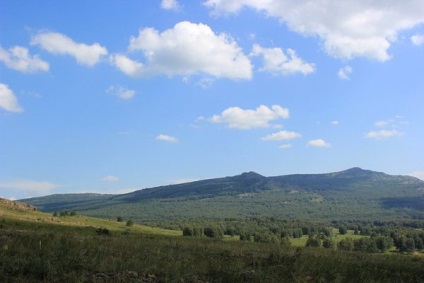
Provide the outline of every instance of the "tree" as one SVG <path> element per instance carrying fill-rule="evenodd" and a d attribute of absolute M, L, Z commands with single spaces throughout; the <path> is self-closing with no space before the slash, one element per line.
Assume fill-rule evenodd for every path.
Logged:
<path fill-rule="evenodd" d="M 320 247 L 322 243 L 321 244 L 321 240 L 318 236 L 316 237 L 309 237 L 306 243 L 306 247 Z"/>
<path fill-rule="evenodd" d="M 322 245 L 324 248 L 335 249 L 336 247 L 336 242 L 333 240 L 329 238 L 325 238 L 322 243 Z"/>
<path fill-rule="evenodd" d="M 352 251 L 354 248 L 354 244 L 352 239 L 350 238 L 345 238 L 340 241 L 337 246 L 338 246 L 338 249 L 348 251 Z"/>
<path fill-rule="evenodd" d="M 347 234 L 347 228 L 345 226 L 341 226 L 340 225 L 339 230 L 340 235 L 344 235 Z"/>
<path fill-rule="evenodd" d="M 194 232 L 193 234 L 193 228 L 189 227 L 184 227 L 183 232 L 183 236 L 193 236 Z"/>
<path fill-rule="evenodd" d="M 123 218 L 120 216 L 117 217 L 117 222 L 123 222 Z"/>
<path fill-rule="evenodd" d="M 212 238 L 218 239 L 222 239 L 224 235 L 223 229 L 217 226 L 212 226 L 210 227 L 206 227 L 203 232 L 205 236 Z"/>
<path fill-rule="evenodd" d="M 130 227 L 134 225 L 134 221 L 133 220 L 129 220 L 125 223 L 127 224 L 125 225 Z"/>

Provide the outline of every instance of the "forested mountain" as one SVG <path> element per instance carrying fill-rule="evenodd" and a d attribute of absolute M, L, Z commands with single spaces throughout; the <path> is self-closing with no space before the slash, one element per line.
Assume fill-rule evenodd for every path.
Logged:
<path fill-rule="evenodd" d="M 300 174 L 270 177 L 266 177 L 254 172 L 250 172 L 235 176 L 197 181 L 183 184 L 165 186 L 135 191 L 131 193 L 119 195 L 81 194 L 54 195 L 22 200 L 37 207 L 41 210 L 50 211 L 75 210 L 83 214 L 104 217 L 122 216 L 145 222 L 169 219 L 220 218 L 239 218 L 264 216 L 293 219 L 364 219 L 372 217 L 376 219 L 401 218 L 424 218 L 424 181 L 408 176 L 398 176 L 357 168 L 352 168 L 344 171 L 324 174 Z"/>

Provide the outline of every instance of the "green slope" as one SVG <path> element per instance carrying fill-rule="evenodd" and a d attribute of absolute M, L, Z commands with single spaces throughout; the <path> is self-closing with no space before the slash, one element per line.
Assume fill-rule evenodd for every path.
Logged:
<path fill-rule="evenodd" d="M 134 223 L 131 227 L 127 226 L 125 221 L 121 222 L 117 222 L 116 219 L 104 219 L 89 217 L 81 215 L 57 217 L 55 217 L 50 213 L 48 213 L 37 211 L 35 207 L 22 202 L 12 201 L 0 198 L 0 220 L 7 223 L 12 223 L 15 225 L 27 227 L 32 226 L 37 229 L 41 227 L 55 227 L 84 228 L 95 229 L 102 228 L 117 232 L 136 233 L 163 235 L 168 235 L 179 236 L 183 234 L 179 231 L 162 229 L 141 225 Z"/>
<path fill-rule="evenodd" d="M 352 168 L 344 171 L 325 174 L 301 174 L 271 177 L 265 177 L 253 172 L 245 173 L 237 176 L 213 179 L 141 190 L 122 195 L 56 195 L 24 200 L 30 204 L 35 205 L 40 209 L 46 211 L 77 210 L 87 215 L 101 217 L 110 217 L 123 216 L 146 222 L 188 218 L 238 218 L 268 216 L 295 219 L 363 219 L 424 218 L 424 181 L 408 176 L 395 176 L 358 168 Z"/>

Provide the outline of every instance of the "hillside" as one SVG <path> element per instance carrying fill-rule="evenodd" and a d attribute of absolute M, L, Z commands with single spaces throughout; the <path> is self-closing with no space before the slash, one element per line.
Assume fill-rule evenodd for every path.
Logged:
<path fill-rule="evenodd" d="M 16 201 L 12 201 L 0 198 L 0 220 L 4 223 L 9 223 L 5 226 L 12 228 L 18 227 L 28 229 L 28 227 L 38 228 L 45 227 L 59 227 L 96 229 L 102 228 L 117 232 L 136 233 L 136 234 L 143 233 L 158 235 L 181 235 L 180 231 L 173 231 L 145 226 L 137 224 L 133 224 L 131 227 L 127 226 L 125 221 L 117 222 L 116 219 L 102 219 L 84 216 L 83 215 L 67 216 L 54 216 L 50 213 L 40 212 L 34 206 L 24 203 Z"/>
<path fill-rule="evenodd" d="M 371 217 L 379 219 L 404 218 L 424 218 L 424 181 L 408 176 L 398 176 L 357 168 L 353 168 L 340 172 L 321 174 L 302 174 L 268 177 L 252 172 L 245 173 L 236 176 L 204 180 L 182 184 L 145 189 L 121 195 L 78 194 L 56 195 L 23 200 L 43 211 L 75 210 L 87 215 L 102 217 L 110 217 L 123 216 L 146 222 L 190 218 L 241 218 L 263 216 L 294 219 L 367 219 Z"/>

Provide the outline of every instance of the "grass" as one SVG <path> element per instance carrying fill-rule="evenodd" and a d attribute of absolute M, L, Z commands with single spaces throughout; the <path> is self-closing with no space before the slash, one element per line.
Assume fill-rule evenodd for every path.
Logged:
<path fill-rule="evenodd" d="M 0 202 L 0 218 L 9 221 L 14 221 L 43 224 L 55 226 L 87 227 L 98 228 L 104 228 L 116 232 L 146 233 L 149 234 L 173 236 L 178 236 L 182 235 L 182 231 L 171 230 L 141 225 L 136 223 L 130 227 L 126 225 L 126 221 L 119 222 L 114 219 L 105 219 L 82 216 L 82 215 L 54 217 L 52 214 L 31 210 L 16 209 L 12 208 L 6 204 Z"/>
<path fill-rule="evenodd" d="M 227 237 L 222 241 L 203 238 L 182 237 L 180 232 L 135 225 L 128 228 L 124 222 L 77 216 L 59 218 L 60 222 L 49 215 L 33 211 L 15 211 L 0 205 L 0 282 L 308 282 L 424 282 L 424 275 L 422 268 L 424 261 L 423 257 L 395 254 L 368 254 L 330 250 L 322 248 L 307 248 L 237 241 L 238 237 Z M 110 235 L 97 235 L 95 230 L 100 227 L 110 229 Z"/>

